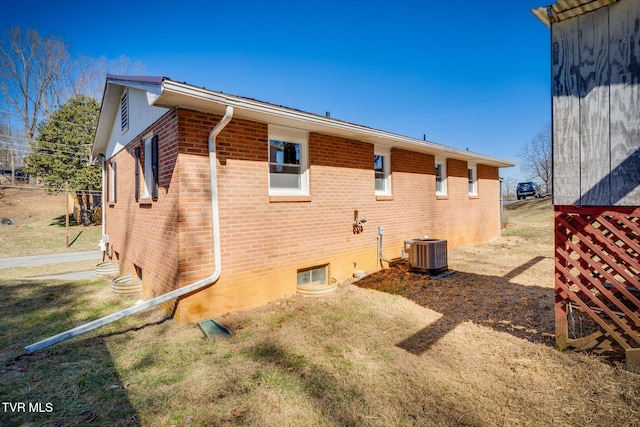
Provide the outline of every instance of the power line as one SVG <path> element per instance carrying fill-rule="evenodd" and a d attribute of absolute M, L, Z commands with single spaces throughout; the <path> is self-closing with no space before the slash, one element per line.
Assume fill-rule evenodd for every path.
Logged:
<path fill-rule="evenodd" d="M 26 187 L 17 185 L 13 185 L 7 184 L 8 185 L 0 184 L 0 189 L 14 189 L 29 190 L 33 191 L 38 190 L 42 190 L 60 192 L 64 191 L 64 187 L 57 188 L 57 187 L 38 186 L 32 187 Z M 77 191 L 94 194 L 102 194 L 102 190 L 78 189 L 73 188 L 69 188 L 70 191 L 78 192 Z"/>
<path fill-rule="evenodd" d="M 36 152 L 18 151 L 14 151 L 14 158 L 17 160 L 25 160 L 29 156 L 35 156 L 35 158 L 44 156 L 56 159 L 66 159 L 70 161 L 74 160 L 76 161 L 80 160 L 81 161 L 87 160 L 88 161 L 92 159 L 89 153 L 83 154 L 79 156 L 78 153 L 70 151 L 58 151 L 50 153 L 46 152 Z M 5 157 L 9 156 L 5 153 Z"/>
<path fill-rule="evenodd" d="M 56 143 L 55 141 L 51 141 L 46 139 L 44 139 L 40 136 L 30 139 L 24 136 L 12 135 L 6 135 L 0 134 L 0 138 L 11 140 L 19 141 L 23 144 L 27 144 L 40 142 L 49 143 Z M 83 144 L 78 144 L 81 145 L 92 145 L 92 143 L 81 143 Z M 85 135 L 80 135 L 83 136 Z"/>
<path fill-rule="evenodd" d="M 33 149 L 21 147 L 14 147 L 13 152 L 15 153 L 27 155 L 30 154 L 50 154 L 52 155 L 58 153 L 80 156 L 85 155 L 89 157 L 90 153 L 87 149 L 86 153 L 81 150 L 74 150 L 72 146 L 64 149 L 58 148 L 53 148 L 41 147 Z"/>
<path fill-rule="evenodd" d="M 41 120 L 37 123 L 41 123 L 45 122 L 50 123 L 50 122 L 68 124 L 80 126 L 86 126 L 85 124 L 54 119 L 50 117 L 50 118 Z M 4 114 L 6 116 L 7 114 L 18 118 L 20 122 L 22 121 L 22 117 L 20 113 L 18 112 L 14 112 L 7 110 L 0 110 L 0 113 Z"/>
<path fill-rule="evenodd" d="M 66 143 L 63 141 L 35 141 L 41 144 L 31 144 L 27 143 L 13 144 L 12 147 L 14 151 L 25 153 L 37 152 L 39 150 L 57 151 L 73 153 L 78 153 L 79 150 L 87 149 L 87 154 L 90 154 L 88 149 L 93 143 L 78 143 L 80 144 Z M 5 149 L 9 149 L 11 147 L 6 146 Z M 0 144 L 0 149 L 4 148 Z"/>
<path fill-rule="evenodd" d="M 56 153 L 60 153 L 71 156 L 73 155 L 78 156 L 84 156 L 82 155 L 90 156 L 90 152 L 88 151 L 85 153 L 80 153 L 76 150 L 74 150 L 70 147 L 69 149 L 41 148 L 32 149 L 19 147 L 14 149 L 14 153 L 17 153 L 27 155 L 31 154 L 42 155 L 55 155 Z"/>

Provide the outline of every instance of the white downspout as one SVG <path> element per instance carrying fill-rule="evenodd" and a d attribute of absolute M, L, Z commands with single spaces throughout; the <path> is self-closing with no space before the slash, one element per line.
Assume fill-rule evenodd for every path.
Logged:
<path fill-rule="evenodd" d="M 210 283 L 214 283 L 219 279 L 221 272 L 221 252 L 220 231 L 219 208 L 218 183 L 217 178 L 217 156 L 216 139 L 218 135 L 232 119 L 234 110 L 232 106 L 227 106 L 223 117 L 213 129 L 209 133 L 208 141 L 210 172 L 211 211 L 212 219 L 213 238 L 214 260 L 214 271 L 210 278 Z"/>
<path fill-rule="evenodd" d="M 101 193 L 101 238 L 98 244 L 100 249 L 103 253 L 103 261 L 105 260 L 106 252 L 106 243 L 104 240 L 106 229 L 106 199 L 104 191 L 106 187 L 106 176 L 105 172 L 106 168 L 106 159 L 103 155 L 101 163 L 102 169 L 101 173 L 102 177 L 102 187 L 103 191 Z"/>
<path fill-rule="evenodd" d="M 81 334 L 85 333 L 167 301 L 198 290 L 214 283 L 219 279 L 221 272 L 220 230 L 219 215 L 216 146 L 216 138 L 233 117 L 233 107 L 227 105 L 225 115 L 210 132 L 208 139 L 210 170 L 212 230 L 214 257 L 214 270 L 211 276 L 183 287 L 120 311 L 69 330 L 25 347 L 25 353 L 29 354 L 56 344 Z"/>

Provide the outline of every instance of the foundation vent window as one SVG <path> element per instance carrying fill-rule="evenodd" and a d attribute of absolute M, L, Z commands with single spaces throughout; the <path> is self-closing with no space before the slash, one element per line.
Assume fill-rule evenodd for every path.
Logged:
<path fill-rule="evenodd" d="M 325 265 L 321 266 L 298 270 L 297 275 L 297 293 L 305 295 L 321 295 L 332 292 L 336 289 L 336 285 L 329 278 L 329 265 Z"/>

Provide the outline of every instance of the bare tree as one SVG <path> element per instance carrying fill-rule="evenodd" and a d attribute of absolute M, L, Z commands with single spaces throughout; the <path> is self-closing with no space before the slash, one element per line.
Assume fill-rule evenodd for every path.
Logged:
<path fill-rule="evenodd" d="M 123 55 L 116 59 L 80 57 L 72 61 L 64 41 L 53 34 L 44 39 L 35 29 L 24 30 L 17 27 L 6 30 L 6 34 L 0 34 L 0 110 L 6 123 L 5 139 L 5 147 L 13 171 L 11 181 L 15 182 L 15 169 L 30 150 L 38 129 L 38 124 L 49 119 L 55 111 L 69 99 L 80 94 L 100 100 L 107 71 L 119 74 L 140 74 L 144 68 L 139 62 L 135 62 Z"/>
<path fill-rule="evenodd" d="M 5 169 L 10 165 L 10 150 L 9 146 L 10 142 L 6 125 L 0 121 L 0 168 Z"/>
<path fill-rule="evenodd" d="M 552 153 L 551 130 L 551 124 L 547 122 L 538 132 L 529 143 L 523 146 L 519 154 L 522 159 L 522 169 L 535 179 L 539 179 L 543 183 L 546 193 L 552 193 Z"/>
<path fill-rule="evenodd" d="M 36 30 L 30 29 L 24 31 L 17 27 L 8 30 L 5 37 L 0 38 L 0 96 L 4 96 L 6 108 L 18 116 L 24 133 L 28 140 L 32 140 L 35 134 L 38 122 L 49 117 L 57 109 L 61 102 L 69 83 L 70 61 L 66 44 L 60 39 L 52 35 L 47 38 L 42 38 Z"/>
<path fill-rule="evenodd" d="M 138 61 L 133 61 L 125 55 L 121 55 L 116 59 L 108 62 L 108 68 L 112 74 L 127 75 L 139 75 L 143 73 L 145 69 L 144 65 Z"/>
<path fill-rule="evenodd" d="M 100 101 L 102 97 L 105 79 L 108 73 L 123 75 L 139 75 L 143 73 L 145 68 L 140 62 L 135 62 L 126 56 L 122 55 L 115 59 L 110 60 L 105 57 L 96 58 L 85 56 L 78 57 L 74 61 L 74 68 L 73 85 L 74 94 L 81 94 L 91 97 Z"/>
<path fill-rule="evenodd" d="M 503 197 L 506 199 L 515 199 L 516 195 L 516 187 L 517 183 L 515 178 L 513 177 L 505 177 L 507 178 L 503 178 L 502 186 L 503 192 Z"/>

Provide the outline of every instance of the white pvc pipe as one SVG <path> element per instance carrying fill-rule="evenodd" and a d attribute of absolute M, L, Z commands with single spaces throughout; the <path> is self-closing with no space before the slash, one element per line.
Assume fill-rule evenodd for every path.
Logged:
<path fill-rule="evenodd" d="M 208 140 L 210 171 L 211 205 L 212 223 L 212 232 L 214 255 L 214 270 L 211 276 L 144 302 L 69 330 L 25 347 L 25 353 L 29 354 L 98 328 L 167 301 L 195 291 L 214 283 L 219 279 L 221 272 L 220 230 L 219 215 L 217 172 L 216 143 L 217 136 L 231 120 L 233 115 L 233 107 L 227 105 L 225 115 L 209 134 Z"/>
<path fill-rule="evenodd" d="M 383 261 L 388 263 L 389 264 L 393 263 L 392 262 L 392 261 L 385 258 L 382 253 L 382 240 L 384 232 L 384 228 L 383 227 L 379 227 L 378 231 L 377 240 L 377 262 L 380 266 L 380 267 L 384 269 L 384 265 L 382 263 Z"/>
<path fill-rule="evenodd" d="M 101 238 L 99 244 L 99 248 L 103 253 L 102 260 L 105 261 L 106 251 L 106 242 L 105 244 L 104 239 L 106 228 L 106 199 L 103 191 L 101 195 Z M 102 170 L 102 188 L 105 189 L 106 187 L 106 176 L 105 172 L 106 164 L 106 157 L 102 156 L 101 166 Z"/>

